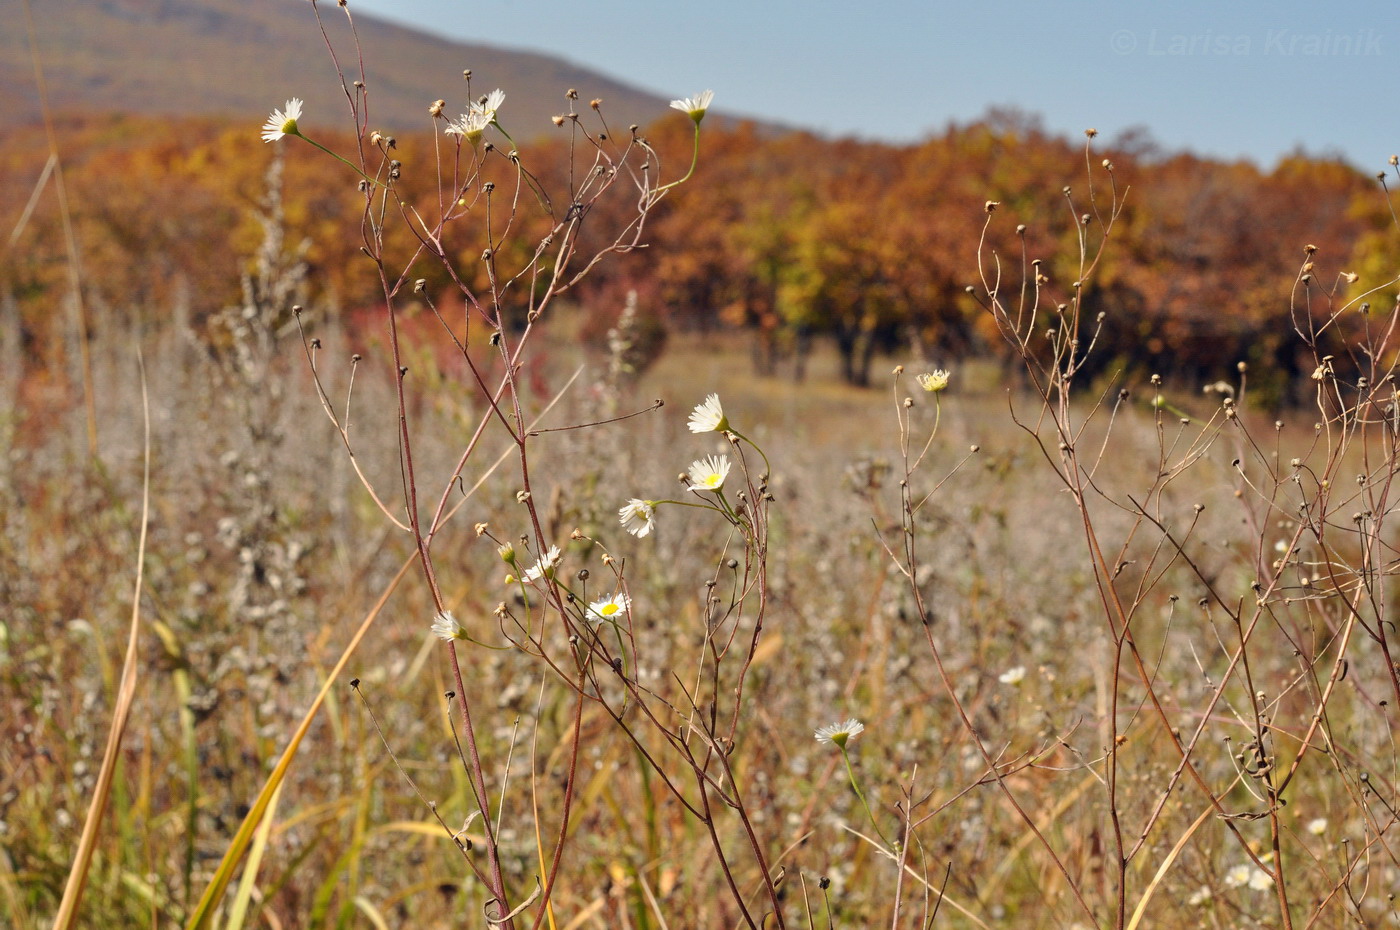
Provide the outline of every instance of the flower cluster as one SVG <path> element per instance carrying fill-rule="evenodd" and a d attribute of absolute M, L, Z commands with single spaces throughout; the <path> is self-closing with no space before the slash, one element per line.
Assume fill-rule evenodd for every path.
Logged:
<path fill-rule="evenodd" d="M 445 133 L 459 136 L 467 143 L 474 146 L 479 143 L 486 128 L 496 122 L 496 113 L 504 101 L 505 95 L 502 90 L 497 89 L 480 100 L 470 103 L 467 112 L 457 119 L 448 122 Z"/>
<path fill-rule="evenodd" d="M 733 465 L 727 455 L 711 455 L 693 462 L 683 477 L 692 492 L 699 493 L 721 491 Z M 627 532 L 640 538 L 649 535 L 655 527 L 657 507 L 663 502 L 632 497 L 618 510 L 619 522 Z M 692 433 L 731 432 L 730 424 L 717 394 L 711 393 L 690 413 L 688 427 Z"/>
<path fill-rule="evenodd" d="M 1272 875 L 1251 863 L 1241 863 L 1232 867 L 1225 873 L 1224 884 L 1228 887 L 1241 887 L 1246 886 L 1253 890 L 1261 891 L 1269 889 L 1273 883 Z"/>

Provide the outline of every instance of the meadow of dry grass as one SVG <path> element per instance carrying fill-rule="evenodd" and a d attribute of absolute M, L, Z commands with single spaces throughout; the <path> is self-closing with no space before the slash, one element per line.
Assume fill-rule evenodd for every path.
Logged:
<path fill-rule="evenodd" d="M 359 489 L 316 398 L 294 333 L 267 340 L 254 384 L 183 332 L 150 339 L 112 314 L 96 356 L 100 460 L 87 460 L 80 408 L 36 423 L 10 389 L 5 501 L 3 914 L 11 927 L 43 926 L 66 874 L 106 735 L 134 566 L 142 446 L 135 346 L 142 344 L 152 400 L 152 509 L 140 645 L 142 682 L 88 896 L 86 926 L 168 926 L 193 903 L 300 715 L 361 617 L 413 551 Z M 665 398 L 661 411 L 595 431 L 546 434 L 535 489 L 552 540 L 578 529 L 624 561 L 635 614 L 636 679 L 661 694 L 701 666 L 706 592 L 734 545 L 700 514 L 668 513 L 651 537 L 634 540 L 616 524 L 615 509 L 634 493 L 661 496 L 690 459 L 728 445 L 685 432 L 682 415 L 711 389 L 774 463 L 766 637 L 754 657 L 734 773 L 796 913 L 850 927 L 888 920 L 895 877 L 832 749 L 811 739 L 815 726 L 853 716 L 868 728 L 851 746 L 856 773 L 886 831 L 912 811 L 918 840 L 906 891 L 916 914 L 934 886 L 948 897 L 937 918 L 945 926 L 1088 924 L 956 717 L 937 675 L 910 590 L 879 541 L 899 537 L 897 392 L 852 390 L 816 374 L 808 384 L 754 378 L 733 342 L 683 339 L 618 397 L 600 380 L 607 363 L 560 338 L 530 373 L 535 410 L 575 378 L 544 424 L 589 421 L 610 396 L 623 411 Z M 1166 802 L 1132 887 L 1141 895 L 1177 840 L 1190 838 L 1153 896 L 1151 925 L 1277 926 L 1268 889 L 1232 884 L 1231 869 L 1249 863 L 1222 820 L 1186 785 L 1164 794 L 1177 763 L 1132 681 L 1115 698 L 1112 647 L 1073 504 L 1010 415 L 994 369 L 955 374 L 926 472 L 941 478 L 979 446 L 919 514 L 918 541 L 927 554 L 917 579 L 954 688 L 1021 803 L 1097 910 L 1113 898 L 1105 805 L 1106 718 L 1117 705 L 1122 815 L 1138 821 Z M 258 916 L 270 926 L 436 925 L 477 920 L 484 898 L 424 798 L 456 829 L 471 807 L 443 695 L 453 687 L 428 626 L 434 610 L 420 581 L 402 582 L 349 665 L 291 770 L 259 871 Z M 1206 505 L 1188 548 L 1200 572 L 1164 563 L 1135 625 L 1159 692 L 1180 728 L 1207 725 L 1195 758 L 1246 840 L 1267 853 L 1266 804 L 1233 755 L 1255 732 L 1252 697 L 1236 679 L 1205 718 L 1200 709 L 1225 672 L 1237 631 L 1210 598 L 1237 606 L 1293 525 L 1237 496 L 1242 439 L 1223 429 L 1161 506 L 1178 519 Z M 703 836 L 601 709 L 582 714 L 580 777 L 570 825 L 571 854 L 552 905 L 560 926 L 730 926 L 737 918 Z M 1384 666 L 1358 651 L 1327 711 L 1336 749 L 1315 754 L 1279 816 L 1303 909 L 1379 922 L 1396 879 L 1385 803 L 1395 762 Z M 551 825 L 572 726 L 568 690 L 521 652 L 481 649 L 465 666 L 492 790 L 500 792 L 502 867 L 524 889 L 540 871 L 531 819 Z M 503 474 L 477 491 L 435 542 L 447 603 L 475 638 L 501 640 L 491 609 L 513 596 L 494 546 L 471 529 L 480 520 L 508 538 L 521 528 L 511 480 Z M 1289 607 L 1260 637 L 1249 679 L 1275 715 L 1279 742 L 1296 741 L 1309 722 L 1310 667 L 1336 654 L 1328 609 Z M 1181 427 L 1130 400 L 1098 470 L 1111 493 L 1151 486 L 1158 443 Z M 445 382 L 412 398 L 427 436 L 419 469 L 442 473 L 473 420 L 473 402 Z M 363 378 L 359 429 L 381 436 L 393 385 Z M 1162 536 L 1152 532 L 1128 550 L 1117 587 L 1137 592 Z M 1306 412 L 1293 412 L 1278 437 L 1281 458 L 1318 453 Z M 326 359 L 375 352 L 317 319 Z M 605 569 L 587 538 L 565 547 L 568 570 Z M 392 447 L 360 454 L 369 475 L 392 483 Z M 1099 532 L 1127 540 L 1133 521 L 1110 510 Z M 1187 394 L 1179 405 L 1209 419 L 1219 402 Z M 911 410 L 915 434 L 931 427 L 931 406 Z M 1363 775 L 1388 787 L 1368 794 Z"/>
<path fill-rule="evenodd" d="M 63 368 L 21 380 L 9 318 L 0 366 L 0 603 L 0 918 L 8 927 L 468 926 L 578 928 L 1377 926 L 1397 922 L 1399 765 L 1392 718 L 1400 690 L 1391 578 L 1398 563 L 1390 517 L 1400 458 L 1393 281 L 1361 282 L 1306 255 L 1279 321 L 1315 351 L 1310 405 L 1265 411 L 1251 402 L 1249 369 L 1208 390 L 1170 378 L 1078 380 L 1102 322 L 1082 310 L 1123 201 L 1109 170 L 1092 169 L 1070 219 L 1079 249 L 1075 282 L 1051 282 L 1029 259 L 968 242 L 969 292 L 1016 361 L 889 359 L 881 388 L 843 387 L 834 355 L 814 358 L 803 382 L 754 376 L 740 337 L 678 333 L 653 357 L 622 317 L 605 353 L 586 347 L 570 276 L 639 244 L 649 211 L 692 173 L 661 173 L 646 142 L 591 137 L 576 120 L 569 194 L 548 202 L 521 157 L 458 134 L 437 204 L 396 201 L 397 159 L 377 133 L 345 167 L 365 200 L 357 238 L 384 281 L 384 305 L 371 322 L 302 301 L 307 270 L 281 234 L 277 168 L 269 177 L 262 251 L 250 258 L 242 303 L 196 324 L 179 308 L 85 307 L 88 355 L 70 332 Z M 461 287 L 451 306 L 433 301 L 408 271 L 419 261 L 439 260 Z M 621 228 L 578 235 L 592 205 L 616 195 L 634 212 Z M 457 269 L 440 239 L 450 233 L 485 242 L 479 268 Z M 532 197 L 552 227 L 538 243 L 509 241 Z M 402 221 L 423 248 L 392 255 L 383 228 Z M 656 518 L 650 533 L 618 514 L 629 503 Z"/>

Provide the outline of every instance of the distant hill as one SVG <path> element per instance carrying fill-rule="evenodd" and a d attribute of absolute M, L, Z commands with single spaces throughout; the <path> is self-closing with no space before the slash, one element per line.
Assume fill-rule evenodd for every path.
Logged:
<path fill-rule="evenodd" d="M 56 112 L 121 112 L 177 116 L 235 117 L 258 123 L 289 97 L 300 96 L 308 102 L 304 125 L 347 126 L 347 106 L 308 0 L 31 0 L 50 104 Z M 578 89 L 582 111 L 595 96 L 605 100 L 604 113 L 612 125 L 647 124 L 664 114 L 668 100 L 555 57 L 485 45 L 454 42 L 356 13 L 354 22 L 366 54 L 371 128 L 402 130 L 429 127 L 428 107 L 435 98 L 446 98 L 448 115 L 464 111 L 468 94 L 462 70 L 472 69 L 471 94 L 479 95 L 500 87 L 508 92 L 501 120 L 518 140 L 549 131 L 549 117 L 566 111 L 565 90 Z M 0 116 L 9 124 L 36 121 L 40 113 L 21 0 L 0 0 Z M 344 14 L 333 0 L 317 4 L 350 81 L 357 61 Z"/>

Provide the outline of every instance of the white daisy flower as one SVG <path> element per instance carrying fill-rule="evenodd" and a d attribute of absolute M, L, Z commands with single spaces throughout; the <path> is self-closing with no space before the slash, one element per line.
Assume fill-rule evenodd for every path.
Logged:
<path fill-rule="evenodd" d="M 1023 666 L 1017 666 L 1007 670 L 999 676 L 998 680 L 1003 684 L 1014 685 L 1020 684 L 1024 679 L 1026 675 L 1026 668 Z"/>
<path fill-rule="evenodd" d="M 693 433 L 716 432 L 723 432 L 729 430 L 729 423 L 725 415 L 717 394 L 711 393 L 703 402 L 695 407 L 689 418 L 688 426 Z"/>
<path fill-rule="evenodd" d="M 465 142 L 473 146 L 479 143 L 485 130 L 491 124 L 492 118 L 481 112 L 472 111 L 449 123 L 443 131 L 447 134 L 461 136 Z"/>
<path fill-rule="evenodd" d="M 1240 887 L 1249 883 L 1251 867 L 1249 864 L 1238 864 L 1230 868 L 1225 874 L 1223 881 L 1227 887 Z"/>
<path fill-rule="evenodd" d="M 1306 830 L 1312 835 L 1319 836 L 1326 832 L 1328 825 L 1328 820 L 1325 818 L 1316 818 L 1309 821 L 1306 826 Z"/>
<path fill-rule="evenodd" d="M 824 726 L 815 731 L 814 736 L 819 743 L 832 744 L 844 749 L 848 741 L 858 736 L 865 728 L 861 722 L 854 718 L 850 718 L 845 721 Z"/>
<path fill-rule="evenodd" d="M 721 488 L 731 467 L 728 457 L 723 455 L 715 455 L 693 462 L 687 474 L 691 491 L 715 491 Z"/>
<path fill-rule="evenodd" d="M 297 123 L 303 111 L 303 101 L 299 98 L 292 98 L 285 104 L 285 111 L 281 109 L 274 110 L 265 123 L 262 130 L 262 138 L 265 143 L 277 141 L 288 135 L 300 135 Z"/>
<path fill-rule="evenodd" d="M 451 612 L 444 611 L 437 614 L 432 624 L 431 629 L 434 635 L 447 642 L 465 638 L 465 633 L 460 623 Z"/>
<path fill-rule="evenodd" d="M 1268 872 L 1253 866 L 1248 881 L 1248 886 L 1252 889 L 1258 891 L 1267 890 L 1271 888 L 1273 884 L 1273 878 Z"/>
<path fill-rule="evenodd" d="M 670 101 L 670 107 L 686 113 L 697 124 L 703 119 L 713 99 L 714 95 L 712 90 L 705 90 L 694 97 Z"/>
<path fill-rule="evenodd" d="M 640 499 L 630 499 L 625 506 L 618 511 L 620 522 L 629 533 L 640 538 L 648 535 L 653 530 L 655 519 L 655 509 L 654 502 Z"/>
<path fill-rule="evenodd" d="M 614 620 L 626 612 L 630 605 L 630 600 L 625 594 L 619 593 L 609 597 L 603 598 L 589 605 L 587 617 L 590 621 Z"/>
<path fill-rule="evenodd" d="M 1210 887 L 1203 885 L 1189 896 L 1187 903 L 1191 906 L 1201 906 L 1210 900 L 1212 896 L 1212 891 Z"/>
<path fill-rule="evenodd" d="M 538 560 L 535 565 L 528 569 L 523 577 L 526 582 L 530 582 L 543 578 L 552 577 L 555 568 L 560 558 L 561 553 L 557 546 L 551 546 L 545 556 Z"/>
<path fill-rule="evenodd" d="M 504 90 L 496 89 L 485 97 L 484 100 L 469 104 L 469 113 L 484 116 L 488 124 L 495 119 L 497 111 L 503 103 L 505 96 Z"/>
<path fill-rule="evenodd" d="M 917 376 L 916 381 L 926 392 L 933 393 L 941 392 L 947 387 L 950 377 L 950 372 L 941 369 L 937 369 L 930 373 L 924 373 Z"/>

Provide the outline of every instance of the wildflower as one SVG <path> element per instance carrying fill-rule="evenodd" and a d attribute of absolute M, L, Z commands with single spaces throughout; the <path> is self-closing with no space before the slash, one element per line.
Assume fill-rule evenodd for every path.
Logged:
<path fill-rule="evenodd" d="M 485 130 L 492 123 L 492 119 L 481 112 L 473 111 L 462 116 L 456 120 L 450 121 L 444 131 L 447 134 L 458 135 L 469 144 L 474 146 L 479 143 Z"/>
<path fill-rule="evenodd" d="M 560 549 L 556 546 L 551 546 L 546 554 L 538 560 L 534 566 L 527 570 L 523 577 L 526 582 L 534 581 L 539 579 L 552 577 L 555 568 L 560 558 Z"/>
<path fill-rule="evenodd" d="M 503 103 L 505 96 L 504 91 L 496 89 L 480 101 L 469 104 L 469 114 L 477 114 L 485 118 L 487 124 L 495 120 L 497 111 Z"/>
<path fill-rule="evenodd" d="M 712 102 L 714 94 L 712 90 L 705 90 L 694 97 L 670 101 L 670 107 L 686 113 L 697 125 L 701 122 Z"/>
<path fill-rule="evenodd" d="M 815 731 L 814 736 L 819 743 L 833 744 L 840 748 L 844 749 L 848 741 L 858 736 L 864 729 L 864 725 L 855 718 L 850 718 L 842 722 L 836 723 L 821 727 Z"/>
<path fill-rule="evenodd" d="M 1316 818 L 1309 821 L 1306 826 L 1306 830 L 1311 834 L 1317 836 L 1321 836 L 1327 830 L 1328 822 L 1326 818 Z"/>
<path fill-rule="evenodd" d="M 434 634 L 441 639 L 448 642 L 460 639 L 465 639 L 465 633 L 460 623 L 451 612 L 444 611 L 436 614 L 431 629 Z"/>
<path fill-rule="evenodd" d="M 1240 887 L 1247 886 L 1253 890 L 1265 890 L 1271 887 L 1274 879 L 1265 871 L 1249 863 L 1241 863 L 1230 868 L 1225 874 L 1224 883 L 1229 887 Z"/>
<path fill-rule="evenodd" d="M 725 415 L 717 394 L 711 393 L 702 403 L 696 406 L 689 418 L 688 427 L 693 433 L 716 432 L 723 432 L 729 430 L 729 423 Z"/>
<path fill-rule="evenodd" d="M 697 491 L 715 491 L 721 488 L 730 470 L 730 463 L 727 456 L 715 455 L 692 463 L 687 475 L 691 489 Z"/>
<path fill-rule="evenodd" d="M 288 99 L 284 110 L 274 110 L 265 123 L 262 132 L 262 138 L 264 142 L 275 142 L 288 135 L 300 135 L 297 122 L 303 111 L 303 101 L 299 98 Z"/>
<path fill-rule="evenodd" d="M 1203 885 L 1189 896 L 1187 903 L 1191 906 L 1199 906 L 1203 905 L 1211 899 L 1212 895 L 1211 887 Z"/>
<path fill-rule="evenodd" d="M 517 556 L 514 547 L 509 541 L 498 547 L 497 552 L 502 561 L 511 566 L 515 566 L 517 560 Z"/>
<path fill-rule="evenodd" d="M 998 679 L 1001 683 L 1011 685 L 1018 685 L 1023 681 L 1026 675 L 1026 668 L 1023 666 L 1017 666 L 1009 669 L 1000 675 Z"/>
<path fill-rule="evenodd" d="M 618 511 L 620 522 L 629 533 L 640 538 L 649 534 L 653 530 L 655 519 L 655 511 L 654 502 L 640 499 L 631 499 Z"/>
<path fill-rule="evenodd" d="M 950 377 L 950 372 L 941 369 L 937 369 L 930 373 L 924 373 L 917 376 L 916 381 L 926 392 L 933 393 L 941 392 L 947 387 Z"/>
<path fill-rule="evenodd" d="M 619 593 L 609 597 L 603 598 L 590 604 L 588 610 L 588 619 L 594 621 L 611 620 L 627 611 L 630 605 L 630 599 L 624 594 Z"/>

